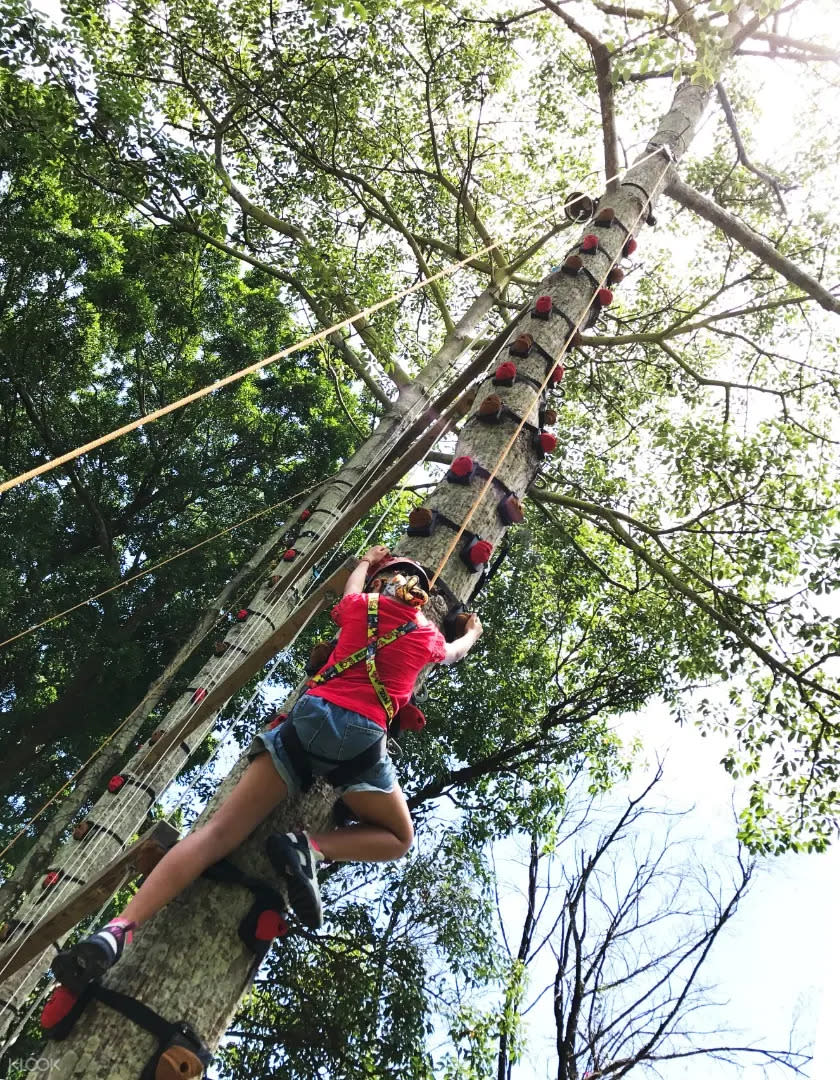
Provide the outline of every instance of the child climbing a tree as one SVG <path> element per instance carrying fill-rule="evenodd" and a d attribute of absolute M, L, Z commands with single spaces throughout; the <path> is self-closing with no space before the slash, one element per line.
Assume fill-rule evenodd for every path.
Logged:
<path fill-rule="evenodd" d="M 430 593 L 427 571 L 409 559 L 393 558 L 383 545 L 370 548 L 349 576 L 343 596 L 331 614 L 340 631 L 328 664 L 315 674 L 283 725 L 258 734 L 248 751 L 250 763 L 233 791 L 209 820 L 173 847 L 150 873 L 120 916 L 56 957 L 51 967 L 58 981 L 76 992 L 116 963 L 136 928 L 144 923 L 214 863 L 233 852 L 280 802 L 307 789 L 314 777 L 324 776 L 337 791 L 358 823 L 318 834 L 301 832 L 271 835 L 266 843 L 269 860 L 287 884 L 290 905 L 303 924 L 316 929 L 323 923 L 317 871 L 320 861 L 391 861 L 404 855 L 413 841 L 412 820 L 387 750 L 388 728 L 397 712 L 408 703 L 420 671 L 429 663 L 453 663 L 465 656 L 483 631 L 477 615 L 469 615 L 463 635 L 450 644 L 422 611 Z"/>

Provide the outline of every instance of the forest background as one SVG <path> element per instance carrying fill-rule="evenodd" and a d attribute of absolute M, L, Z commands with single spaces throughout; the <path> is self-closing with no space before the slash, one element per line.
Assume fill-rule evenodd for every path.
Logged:
<path fill-rule="evenodd" d="M 685 1006 L 649 1046 L 650 1017 L 639 1013 L 617 1043 L 603 1015 L 620 1016 L 629 999 L 614 977 L 628 956 L 610 957 L 587 1020 L 550 1010 L 554 1046 L 538 1048 L 525 1013 L 546 975 L 500 936 L 520 939 L 520 913 L 497 903 L 498 869 L 518 836 L 526 868 L 563 864 L 551 900 L 567 913 L 579 848 L 558 841 L 589 794 L 600 822 L 643 784 L 632 762 L 656 759 L 657 742 L 616 737 L 650 708 L 706 735 L 736 786 L 732 834 L 774 874 L 774 858 L 821 852 L 834 836 L 838 798 L 835 729 L 837 634 L 830 595 L 837 582 L 836 346 L 838 18 L 826 2 L 740 9 L 758 22 L 727 59 L 716 36 L 731 12 L 725 4 L 634 9 L 598 2 L 498 9 L 440 4 L 230 4 L 69 4 L 45 17 L 8 0 L 2 4 L 2 276 L 0 417 L 4 476 L 13 475 L 266 356 L 480 248 L 501 244 L 453 275 L 221 391 L 1 497 L 3 640 L 153 566 L 152 572 L 3 646 L 2 846 L 170 671 L 136 730 L 146 739 L 198 669 L 294 520 L 282 505 L 168 564 L 161 561 L 264 509 L 300 500 L 347 460 L 489 282 L 498 292 L 474 338 L 491 339 L 574 244 L 580 230 L 564 209 L 571 191 L 593 194 L 643 150 L 683 76 L 721 80 L 679 174 L 692 190 L 661 198 L 612 303 L 567 356 L 555 450 L 528 493 L 526 523 L 512 530 L 477 602 L 487 629 L 479 656 L 428 681 L 426 734 L 406 737 L 400 772 L 419 822 L 416 854 L 392 868 L 355 868 L 330 880 L 331 933 L 319 942 L 297 938 L 273 952 L 221 1058 L 222 1075 L 602 1076 L 655 1066 L 663 1076 L 693 1076 L 680 1056 L 717 1045 Z M 322 615 L 234 719 L 226 713 L 153 812 L 188 824 L 273 702 L 297 681 L 310 644 L 328 625 Z M 451 435 L 348 535 L 341 552 L 351 554 L 369 535 L 395 544 L 409 512 L 444 474 L 455 443 Z M 725 1051 L 734 1075 L 780 1075 L 801 1068 L 814 1029 L 812 1008 L 784 1059 Z M 691 919 L 708 928 L 729 886 L 733 847 L 689 893 Z M 75 790 L 77 820 L 117 766 L 106 750 Z M 37 842 L 33 828 L 3 859 L 8 886 Z M 698 853 L 671 855 L 667 880 L 694 881 Z M 743 249 L 739 221 L 768 242 L 782 263 Z M 697 218 L 696 192 L 732 217 Z M 562 920 L 544 948 L 562 967 Z M 635 864 L 629 828 L 615 880 Z M 785 1051 L 787 1030 L 754 1043 Z M 799 269 L 824 286 L 805 289 Z M 660 883 L 644 903 L 668 897 Z M 185 641 L 192 655 L 172 668 Z"/>

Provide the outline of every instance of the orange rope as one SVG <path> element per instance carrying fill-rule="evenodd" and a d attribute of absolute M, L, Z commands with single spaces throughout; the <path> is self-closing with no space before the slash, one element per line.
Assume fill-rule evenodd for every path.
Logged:
<path fill-rule="evenodd" d="M 198 549 L 216 539 L 231 532 L 249 522 L 267 514 L 296 499 L 311 489 L 306 488 L 274 504 L 261 510 L 185 549 L 127 578 L 48 618 L 21 631 L 0 643 L 1 648 L 96 600 L 117 590 L 179 558 Z M 313 492 L 323 485 L 316 485 Z"/>
<path fill-rule="evenodd" d="M 395 302 L 418 291 L 427 285 L 467 265 L 474 259 L 495 249 L 502 241 L 497 241 L 450 265 L 411 286 L 369 306 L 356 314 L 305 338 L 273 355 L 263 359 L 173 402 L 60 456 L 0 484 L 0 494 L 37 476 L 41 475 L 162 417 L 264 368 L 275 362 L 322 340 L 332 333 L 341 330 Z"/>
<path fill-rule="evenodd" d="M 430 581 L 430 587 L 434 585 L 453 553 L 462 536 L 488 491 L 525 425 L 527 416 L 526 412 L 506 445 L 482 488 L 473 502 L 465 519 L 460 526 L 437 567 Z M 594 300 L 598 290 L 605 285 L 608 275 L 622 254 L 620 250 L 611 262 L 574 327 L 569 333 L 558 355 L 552 362 L 555 366 L 565 355 L 575 335 L 579 330 Z M 532 405 L 538 401 L 549 382 L 553 370 L 553 366 L 548 371 L 539 389 L 535 394 Z M 670 162 L 659 179 L 653 186 L 649 200 L 669 171 Z M 645 211 L 644 207 L 628 233 L 628 237 L 638 225 Z"/>

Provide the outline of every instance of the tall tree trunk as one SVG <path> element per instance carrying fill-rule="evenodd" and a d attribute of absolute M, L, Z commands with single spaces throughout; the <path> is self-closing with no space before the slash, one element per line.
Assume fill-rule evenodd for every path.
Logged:
<path fill-rule="evenodd" d="M 250 904 L 250 893 L 200 879 L 144 927 L 106 983 L 140 999 L 171 1020 L 188 1019 L 208 1045 L 216 1047 L 255 971 L 253 959 L 237 937 L 237 925 Z M 103 1006 L 90 1005 L 68 1039 L 49 1048 L 52 1080 L 134 1080 L 153 1050 L 155 1041 L 144 1031 Z M 618 219 L 635 232 L 664 185 L 671 160 L 677 161 L 688 146 L 710 93 L 700 86 L 682 85 L 648 149 L 608 199 Z M 272 879 L 262 847 L 268 834 L 304 823 L 317 830 L 328 825 L 333 794 L 320 784 L 303 799 L 290 800 L 257 829 L 234 856 L 237 864 L 250 873 Z M 456 455 L 468 455 L 492 471 L 513 433 L 507 419 L 495 426 L 476 421 L 472 413 L 461 434 Z M 558 272 L 542 281 L 539 292 L 552 296 L 554 310 L 564 313 L 574 324 L 582 319 L 595 289 L 586 277 L 573 278 Z M 531 430 L 524 428 L 499 468 L 498 477 L 510 491 L 525 493 L 540 465 Z M 442 483 L 427 502 L 457 523 L 464 520 L 480 490 L 476 479 L 470 486 Z M 527 317 L 525 328 L 550 356 L 558 356 L 571 331 L 564 317 L 554 316 L 548 321 Z M 478 505 L 468 529 L 495 544 L 505 530 L 496 508 L 500 495 L 495 490 Z M 612 259 L 617 259 L 628 237 L 618 226 L 599 230 L 600 251 L 588 259 L 597 279 L 604 277 Z M 453 535 L 444 527 L 430 537 L 409 539 L 400 550 L 436 567 Z M 538 410 L 532 385 L 521 381 L 502 393 L 508 408 L 538 424 Z M 455 556 L 445 566 L 444 580 L 456 596 L 467 599 L 477 577 Z M 542 383 L 546 368 L 546 360 L 533 348 L 527 358 L 516 359 L 521 373 Z M 223 784 L 202 818 L 206 819 L 238 779 L 245 764 L 240 762 Z M 476 409 L 486 394 L 479 388 Z M 440 604 L 431 614 L 442 616 Z"/>
<path fill-rule="evenodd" d="M 53 843 L 65 831 L 75 811 L 63 810 L 45 838 L 28 853 L 22 883 L 13 878 L 7 887 L 7 908 L 27 889 L 32 890 L 14 914 L 17 929 L 9 944 L 44 916 L 47 907 L 88 880 L 110 861 L 140 828 L 151 806 L 214 726 L 220 710 L 203 719 L 199 727 L 181 739 L 148 772 L 141 767 L 150 747 L 144 743 L 118 771 L 130 780 L 116 795 L 106 790 L 98 798 L 86 819 L 92 828 L 81 842 L 70 838 L 53 854 Z M 319 494 L 295 546 L 300 560 L 319 558 L 323 552 L 322 534 L 336 518 L 343 517 L 348 505 L 355 506 L 376 475 L 392 461 L 395 438 L 413 422 L 422 420 L 427 411 L 427 395 L 469 347 L 476 331 L 504 289 L 505 283 L 490 285 L 473 302 L 411 386 L 404 389 L 385 414 L 377 428 Z M 221 657 L 211 656 L 193 680 L 193 688 L 180 695 L 160 725 L 163 731 L 177 729 L 190 715 L 195 688 L 212 689 L 236 662 L 231 658 L 255 651 L 276 627 L 281 625 L 295 609 L 310 574 L 299 575 L 298 561 L 281 561 L 273 568 L 271 589 L 261 584 L 247 605 L 248 617 L 225 634 L 231 646 Z M 15 1022 L 15 1009 L 2 1010 L 5 1003 L 22 1004 L 52 959 L 51 949 L 4 981 L 0 970 L 0 1039 L 11 1030 Z M 129 746 L 149 712 L 145 705 L 157 703 L 165 688 L 158 682 L 134 712 L 135 720 L 122 732 L 120 745 Z M 61 875 L 47 904 L 36 880 L 48 869 Z M 93 779 L 84 786 L 84 797 L 71 800 L 75 809 L 90 799 Z M 100 792 L 104 784 L 100 769 L 94 776 Z M 279 545 L 280 535 L 272 538 L 272 550 Z M 170 667 L 165 686 L 175 673 Z"/>

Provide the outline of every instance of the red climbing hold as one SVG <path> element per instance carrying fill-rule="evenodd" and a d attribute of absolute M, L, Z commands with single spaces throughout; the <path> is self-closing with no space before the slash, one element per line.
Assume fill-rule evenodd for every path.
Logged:
<path fill-rule="evenodd" d="M 58 985 L 47 1000 L 41 1013 L 40 1022 L 42 1029 L 49 1031 L 64 1019 L 77 1002 L 79 997 L 66 987 L 62 985 Z"/>
<path fill-rule="evenodd" d="M 412 703 L 408 702 L 398 710 L 395 720 L 397 722 L 399 731 L 406 731 L 419 732 L 426 726 L 426 717 L 418 707 Z"/>
<path fill-rule="evenodd" d="M 277 937 L 284 936 L 288 930 L 288 925 L 280 913 L 271 909 L 267 909 L 260 913 L 257 919 L 254 935 L 258 941 L 270 941 Z"/>
<path fill-rule="evenodd" d="M 236 613 L 236 620 L 240 622 L 246 621 L 250 613 L 247 609 L 239 609 Z"/>
<path fill-rule="evenodd" d="M 550 386 L 557 386 L 562 380 L 565 373 L 565 369 L 563 365 L 557 365 L 552 372 L 549 380 Z"/>
<path fill-rule="evenodd" d="M 499 365 L 496 370 L 493 380 L 494 385 L 512 386 L 515 381 L 517 373 L 517 366 L 511 361 L 506 361 Z"/>
<path fill-rule="evenodd" d="M 289 548 L 284 551 L 282 558 L 283 560 L 289 562 L 294 560 L 297 556 L 298 552 L 293 548 Z"/>
<path fill-rule="evenodd" d="M 552 297 L 549 295 L 544 295 L 537 298 L 533 312 L 534 317 L 544 320 L 548 320 L 552 310 Z"/>
<path fill-rule="evenodd" d="M 308 509 L 304 509 L 299 516 L 299 521 L 306 521 L 311 515 L 311 511 Z"/>
<path fill-rule="evenodd" d="M 45 876 L 42 882 L 42 889 L 50 888 L 56 885 L 60 879 L 60 873 L 56 871 L 49 871 Z"/>
<path fill-rule="evenodd" d="M 538 438 L 539 447 L 543 455 L 551 454 L 556 447 L 557 441 L 557 436 L 550 432 L 546 431 L 540 431 Z"/>
<path fill-rule="evenodd" d="M 206 698 L 208 693 L 207 689 L 200 687 L 193 692 L 191 699 L 191 704 L 198 704 Z"/>
<path fill-rule="evenodd" d="M 112 776 L 108 783 L 107 788 L 110 793 L 118 793 L 126 783 L 126 777 L 122 775 L 118 774 L 113 776 Z"/>
<path fill-rule="evenodd" d="M 475 539 L 469 546 L 467 552 L 467 556 L 470 562 L 475 566 L 486 564 L 488 562 L 494 546 L 489 541 L 482 539 Z"/>
<path fill-rule="evenodd" d="M 599 241 L 597 236 L 593 234 L 588 234 L 583 237 L 581 244 L 581 249 L 586 253 L 590 253 L 596 251 L 598 248 Z"/>
<path fill-rule="evenodd" d="M 527 333 L 518 336 L 509 347 L 510 354 L 522 357 L 527 357 L 534 343 L 533 336 Z"/>
<path fill-rule="evenodd" d="M 626 241 L 623 248 L 623 253 L 624 257 L 630 257 L 637 249 L 637 242 L 635 236 L 630 236 Z"/>
<path fill-rule="evenodd" d="M 613 293 L 609 288 L 603 287 L 598 290 L 597 297 L 598 302 L 600 303 L 602 307 L 607 307 L 611 305 L 613 301 Z"/>
<path fill-rule="evenodd" d="M 461 456 L 453 460 L 445 478 L 450 482 L 460 484 L 468 484 L 474 475 L 478 464 L 473 459 L 468 456 Z"/>

